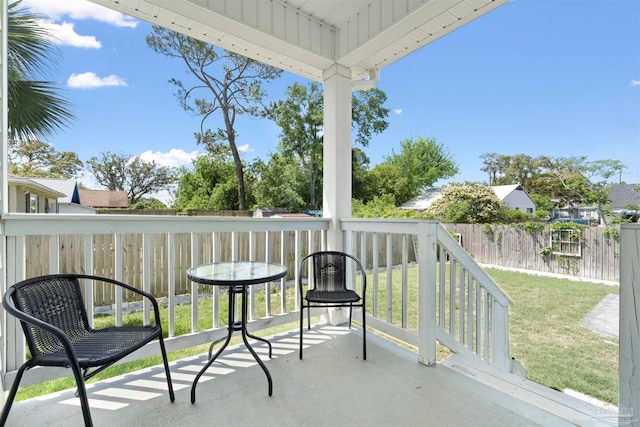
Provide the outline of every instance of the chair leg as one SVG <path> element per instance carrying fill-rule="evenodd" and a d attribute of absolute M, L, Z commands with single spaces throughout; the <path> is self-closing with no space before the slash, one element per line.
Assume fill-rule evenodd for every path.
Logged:
<path fill-rule="evenodd" d="M 170 401 L 172 404 L 175 400 L 174 390 L 173 387 L 170 372 L 166 350 L 163 338 L 161 333 L 159 336 L 159 342 L 165 370 L 169 393 Z"/>
<path fill-rule="evenodd" d="M 304 305 L 302 304 L 301 303 L 300 312 L 300 332 L 299 353 L 299 359 L 302 360 L 303 356 L 303 339 L 304 319 L 303 313 L 304 309 Z"/>
<path fill-rule="evenodd" d="M 366 360 L 366 310 L 365 305 L 363 300 L 362 311 L 363 317 L 362 321 L 363 345 L 363 360 Z"/>
<path fill-rule="evenodd" d="M 84 419 L 85 427 L 91 427 L 93 426 L 88 400 L 88 396 L 86 390 L 84 379 L 82 372 L 76 360 L 75 363 L 71 363 L 71 367 L 76 381 L 77 389 L 77 393 L 80 400 Z"/>
<path fill-rule="evenodd" d="M 0 426 L 5 426 L 7 418 L 13 402 L 18 390 L 20 382 L 24 372 L 29 365 L 25 362 L 18 370 L 9 394 L 5 403 L 4 407 L 0 416 Z"/>

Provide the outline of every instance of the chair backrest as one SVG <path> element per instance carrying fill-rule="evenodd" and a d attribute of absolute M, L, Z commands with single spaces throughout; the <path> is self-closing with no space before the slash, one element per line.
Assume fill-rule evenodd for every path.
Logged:
<path fill-rule="evenodd" d="M 78 279 L 72 275 L 53 275 L 33 278 L 22 281 L 10 287 L 7 294 L 11 297 L 12 302 L 17 310 L 62 330 L 73 341 L 75 337 L 86 335 L 89 325 L 87 316 Z M 50 354 L 64 349 L 60 340 L 52 334 L 40 328 L 34 327 L 21 320 L 22 327 L 30 350 L 33 357 Z"/>
<path fill-rule="evenodd" d="M 313 280 L 309 280 L 309 289 L 320 291 L 339 291 L 346 290 L 347 266 L 347 255 L 341 252 L 327 251 L 325 252 L 319 252 L 311 255 L 313 268 Z"/>

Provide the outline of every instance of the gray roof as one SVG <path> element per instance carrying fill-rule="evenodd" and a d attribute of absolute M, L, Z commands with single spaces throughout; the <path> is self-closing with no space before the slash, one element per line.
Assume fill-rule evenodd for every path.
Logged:
<path fill-rule="evenodd" d="M 65 194 L 65 196 L 58 199 L 59 202 L 66 203 L 79 203 L 79 200 L 77 192 L 77 184 L 75 180 L 71 179 L 42 178 L 41 178 L 30 178 L 31 180 L 56 191 Z"/>
<path fill-rule="evenodd" d="M 399 207 L 402 209 L 425 210 L 429 208 L 434 202 L 442 197 L 442 188 L 438 187 L 439 188 L 432 188 L 424 190 L 420 195 L 408 201 Z"/>
<path fill-rule="evenodd" d="M 609 199 L 612 209 L 623 209 L 631 205 L 640 205 L 640 184 L 616 184 L 612 186 L 609 196 Z M 635 191 L 636 187 L 639 191 Z"/>

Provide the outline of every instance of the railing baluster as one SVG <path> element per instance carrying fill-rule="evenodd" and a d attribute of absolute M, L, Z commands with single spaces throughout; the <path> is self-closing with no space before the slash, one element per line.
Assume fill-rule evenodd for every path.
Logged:
<path fill-rule="evenodd" d="M 94 293 L 93 289 L 94 285 L 93 281 L 87 281 L 85 288 L 85 304 L 90 328 L 94 326 L 94 299 L 93 297 Z M 93 247 L 93 234 L 85 234 L 84 238 L 85 260 L 85 270 L 87 274 L 94 274 L 93 267 L 94 263 L 93 254 L 94 254 Z"/>
<path fill-rule="evenodd" d="M 408 264 L 408 253 L 407 234 L 402 234 L 402 324 L 403 329 L 408 327 L 408 315 L 409 317 L 408 308 Z"/>
<path fill-rule="evenodd" d="M 191 282 L 191 329 L 192 333 L 198 332 L 198 284 L 194 282 Z M 195 232 L 190 233 L 191 239 L 191 266 L 198 266 L 197 248 L 198 250 L 198 237 Z"/>
<path fill-rule="evenodd" d="M 386 273 L 387 295 L 387 305 L 386 309 L 387 313 L 387 322 L 392 324 L 392 306 L 393 300 L 392 296 L 393 292 L 392 279 L 392 255 L 393 257 L 392 248 L 392 236 L 390 233 L 386 233 Z"/>
<path fill-rule="evenodd" d="M 213 328 L 218 328 L 219 326 L 220 294 L 220 286 L 214 286 L 212 292 L 213 293 L 212 298 L 212 322 Z M 213 232 L 212 241 L 212 262 L 220 262 L 220 254 L 221 250 L 220 245 L 220 232 Z"/>
<path fill-rule="evenodd" d="M 167 262 L 168 284 L 167 297 L 168 305 L 167 303 L 168 313 L 168 336 L 171 337 L 175 336 L 175 308 L 176 304 L 175 289 L 175 233 L 167 233 Z"/>
<path fill-rule="evenodd" d="M 123 281 L 123 274 L 122 267 L 123 263 L 122 256 L 122 235 L 117 232 L 114 236 L 114 280 Z M 119 286 L 115 286 L 115 321 L 117 326 L 121 326 L 123 318 L 123 301 L 122 288 Z"/>
<path fill-rule="evenodd" d="M 379 236 L 377 232 L 373 232 L 372 235 L 372 272 L 373 302 L 373 308 L 372 313 L 374 317 L 378 318 L 378 309 L 379 299 L 378 295 L 379 289 L 379 276 L 378 272 L 379 266 Z"/>
<path fill-rule="evenodd" d="M 151 291 L 151 267 L 150 269 L 151 262 L 150 233 L 143 233 L 143 254 L 142 252 L 143 259 L 143 273 L 142 271 L 143 284 L 142 282 L 143 291 L 150 293 Z M 150 324 L 150 310 L 151 306 L 149 300 L 145 298 L 143 300 L 143 319 L 145 325 Z"/>

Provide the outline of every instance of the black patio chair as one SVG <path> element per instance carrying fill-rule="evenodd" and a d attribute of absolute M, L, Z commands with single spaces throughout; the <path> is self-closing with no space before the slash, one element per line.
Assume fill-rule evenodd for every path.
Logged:
<path fill-rule="evenodd" d="M 299 268 L 298 283 L 300 299 L 300 341 L 299 358 L 303 359 L 303 312 L 306 307 L 308 316 L 308 329 L 310 329 L 310 312 L 312 307 L 349 307 L 349 328 L 351 328 L 353 307 L 362 307 L 363 359 L 366 360 L 366 316 L 365 312 L 366 274 L 361 262 L 356 258 L 347 253 L 334 251 L 322 251 L 307 255 L 301 260 Z M 356 269 L 356 273 L 360 273 L 362 286 L 362 298 L 355 289 L 351 289 L 347 286 L 349 273 L 348 267 L 349 263 Z M 306 293 L 303 292 L 303 274 L 308 262 L 311 262 L 312 271 L 308 280 L 308 285 Z"/>
<path fill-rule="evenodd" d="M 158 304 L 153 296 L 129 285 L 112 279 L 82 274 L 57 274 L 26 279 L 8 288 L 3 300 L 3 305 L 7 312 L 20 320 L 31 356 L 18 370 L 0 418 L 0 426 L 4 426 L 24 372 L 36 366 L 64 367 L 72 369 L 77 386 L 77 395 L 80 399 L 85 426 L 91 426 L 92 422 L 85 385 L 85 381 L 158 337 L 163 360 L 171 403 L 175 400 L 161 327 Z M 94 329 L 89 326 L 86 309 L 84 303 L 79 279 L 113 284 L 147 298 L 152 304 L 155 317 L 155 324 L 140 326 L 118 326 Z"/>

